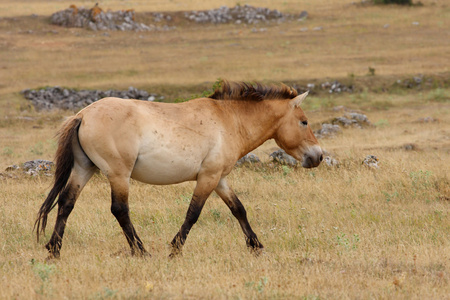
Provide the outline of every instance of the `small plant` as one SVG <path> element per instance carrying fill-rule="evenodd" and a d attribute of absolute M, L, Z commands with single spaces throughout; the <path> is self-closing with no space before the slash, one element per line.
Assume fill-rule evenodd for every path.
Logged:
<path fill-rule="evenodd" d="M 178 204 L 181 204 L 182 202 L 185 203 L 189 203 L 191 199 L 191 195 L 189 194 L 184 194 L 182 195 L 174 201 Z"/>
<path fill-rule="evenodd" d="M 337 244 L 344 247 L 347 250 L 353 249 L 357 249 L 358 248 L 358 244 L 360 240 L 360 239 L 358 234 L 354 234 L 352 238 L 348 238 L 345 233 L 341 233 L 341 234 L 336 236 L 337 240 Z"/>
<path fill-rule="evenodd" d="M 33 146 L 31 147 L 29 151 L 34 154 L 38 155 L 42 155 L 44 152 L 43 147 L 44 149 L 43 144 L 44 143 L 40 142 L 37 143 Z"/>
<path fill-rule="evenodd" d="M 389 125 L 389 124 L 388 120 L 384 119 L 381 119 L 379 120 L 373 124 L 377 127 L 380 127 L 381 128 L 390 126 Z"/>
<path fill-rule="evenodd" d="M 449 102 L 450 100 L 450 96 L 445 90 L 441 88 L 436 88 L 438 89 L 435 89 L 428 94 L 427 99 L 428 101 L 439 102 Z"/>
<path fill-rule="evenodd" d="M 33 259 L 31 259 L 30 264 L 32 268 L 33 271 L 37 277 L 41 279 L 41 284 L 39 288 L 36 292 L 39 294 L 43 295 L 46 290 L 51 290 L 51 286 L 49 282 L 48 281 L 51 274 L 55 272 L 56 268 L 55 265 L 50 265 L 43 263 L 37 262 Z"/>
<path fill-rule="evenodd" d="M 411 177 L 413 187 L 416 188 L 424 187 L 426 188 L 430 186 L 430 178 L 432 174 L 430 171 L 426 171 L 420 170 L 416 172 L 410 172 L 410 179 Z"/>
<path fill-rule="evenodd" d="M 282 165 L 283 176 L 286 176 L 291 173 L 292 169 L 288 166 L 286 165 Z"/>
<path fill-rule="evenodd" d="M 369 67 L 368 68 L 368 75 L 373 76 L 375 76 L 375 68 Z"/>
<path fill-rule="evenodd" d="M 391 194 L 387 192 L 383 191 L 382 192 L 384 195 L 386 199 L 387 204 L 388 203 L 391 202 L 394 198 L 398 197 L 399 194 L 397 193 L 399 192 L 395 192 Z"/>
<path fill-rule="evenodd" d="M 247 287 L 254 287 L 259 293 L 263 293 L 265 287 L 268 282 L 268 281 L 267 277 L 262 277 L 259 282 L 258 282 L 255 287 L 255 282 L 251 281 L 250 282 L 246 282 L 245 285 Z"/>
<path fill-rule="evenodd" d="M 264 289 L 268 281 L 267 277 L 262 277 L 258 283 L 258 285 L 256 287 L 257 291 L 261 293 L 264 292 Z"/>
<path fill-rule="evenodd" d="M 91 298 L 96 299 L 103 299 L 112 298 L 116 298 L 116 296 L 117 290 L 113 290 L 107 287 L 104 287 L 102 292 L 100 292 L 96 293 L 94 297 Z"/>
<path fill-rule="evenodd" d="M 216 209 L 213 209 L 210 211 L 212 216 L 213 216 L 214 221 L 219 222 L 221 219 L 221 215 L 220 211 Z"/>

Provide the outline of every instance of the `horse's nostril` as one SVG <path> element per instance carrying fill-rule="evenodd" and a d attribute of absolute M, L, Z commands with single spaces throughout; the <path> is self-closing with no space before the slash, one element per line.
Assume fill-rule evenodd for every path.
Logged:
<path fill-rule="evenodd" d="M 321 153 L 319 160 L 320 162 L 323 161 L 323 155 Z"/>

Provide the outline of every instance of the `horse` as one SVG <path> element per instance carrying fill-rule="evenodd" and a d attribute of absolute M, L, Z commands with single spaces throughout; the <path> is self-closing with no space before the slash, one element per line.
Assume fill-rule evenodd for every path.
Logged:
<path fill-rule="evenodd" d="M 245 208 L 227 182 L 226 177 L 232 170 L 238 159 L 270 139 L 274 139 L 277 144 L 306 168 L 318 167 L 323 158 L 323 153 L 311 129 L 306 116 L 300 106 L 308 93 L 299 94 L 296 90 L 284 84 L 268 85 L 253 83 L 223 81 L 209 97 L 195 99 L 181 103 L 166 103 L 108 97 L 92 103 L 64 122 L 58 132 L 58 146 L 55 156 L 56 166 L 54 184 L 39 210 L 34 224 L 38 243 L 40 234 L 45 234 L 48 214 L 58 204 L 58 211 L 53 234 L 45 246 L 49 253 L 49 258 L 59 258 L 66 222 L 83 188 L 96 171 L 100 170 L 109 180 L 111 191 L 111 211 L 120 225 L 133 255 L 149 255 L 137 233 L 130 218 L 128 198 L 130 178 L 149 184 L 166 185 L 190 181 L 197 181 L 183 224 L 171 242 L 170 258 L 180 255 L 190 229 L 196 222 L 209 195 L 215 191 L 225 203 L 238 221 L 245 236 L 247 248 L 256 253 L 261 253 L 264 247 L 249 224 Z"/>

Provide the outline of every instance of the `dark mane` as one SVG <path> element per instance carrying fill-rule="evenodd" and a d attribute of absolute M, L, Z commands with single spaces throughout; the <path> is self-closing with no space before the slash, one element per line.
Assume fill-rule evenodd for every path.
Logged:
<path fill-rule="evenodd" d="M 271 99 L 291 99 L 295 98 L 299 94 L 296 90 L 284 84 L 268 86 L 257 83 L 253 84 L 241 82 L 229 82 L 225 80 L 220 82 L 220 87 L 215 90 L 213 94 L 208 97 L 209 98 L 219 100 L 236 100 L 259 101 Z"/>

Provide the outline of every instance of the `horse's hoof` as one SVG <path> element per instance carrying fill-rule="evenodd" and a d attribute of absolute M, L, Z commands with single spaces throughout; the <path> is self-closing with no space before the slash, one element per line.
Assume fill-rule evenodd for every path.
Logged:
<path fill-rule="evenodd" d="M 51 254 L 53 253 L 49 254 L 45 260 L 47 262 L 51 262 L 57 260 L 61 259 L 60 258 L 59 252 L 58 254 Z"/>
<path fill-rule="evenodd" d="M 248 247 L 249 250 L 251 254 L 255 256 L 255 257 L 259 257 L 263 255 L 264 253 L 264 247 Z"/>
<path fill-rule="evenodd" d="M 173 259 L 180 257 L 182 257 L 182 252 L 178 250 L 176 251 L 172 251 L 168 257 L 170 260 Z"/>
<path fill-rule="evenodd" d="M 151 254 L 145 251 L 146 252 L 142 252 L 139 254 L 135 256 L 138 256 L 144 259 L 150 258 L 152 257 Z"/>

